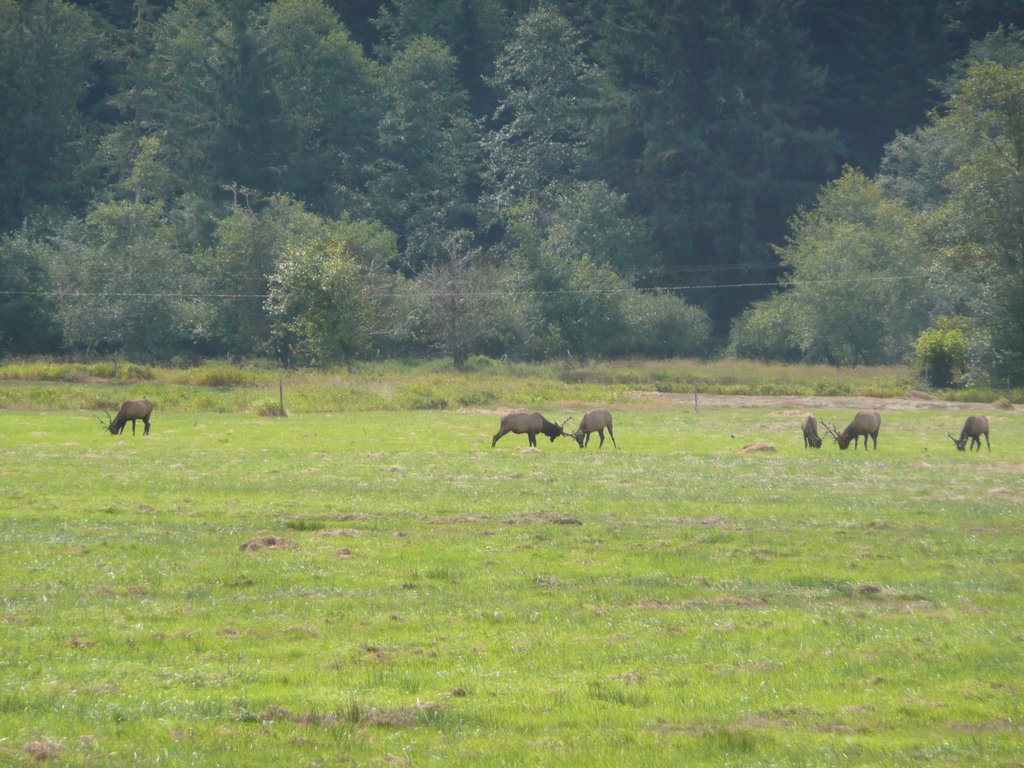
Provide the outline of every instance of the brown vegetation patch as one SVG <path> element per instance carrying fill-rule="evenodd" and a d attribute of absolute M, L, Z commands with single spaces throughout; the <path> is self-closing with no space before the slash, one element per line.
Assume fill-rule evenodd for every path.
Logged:
<path fill-rule="evenodd" d="M 327 515 L 323 518 L 340 522 L 361 521 L 366 521 L 370 519 L 370 515 L 363 513 L 339 513 L 335 514 Z"/>
<path fill-rule="evenodd" d="M 509 525 L 528 524 L 582 525 L 582 521 L 577 518 L 557 513 L 550 510 L 543 509 L 531 514 L 526 514 L 506 520 L 505 524 Z"/>
<path fill-rule="evenodd" d="M 343 712 L 317 713 L 294 712 L 282 706 L 272 705 L 257 716 L 261 722 L 286 721 L 306 725 L 335 725 L 343 720 L 356 724 L 369 726 L 401 728 L 417 725 L 422 713 L 440 710 L 442 705 L 437 702 L 417 702 L 414 706 L 397 708 L 365 708 L 354 707 Z"/>
<path fill-rule="evenodd" d="M 23 748 L 28 754 L 34 762 L 41 762 L 59 757 L 62 753 L 64 749 L 62 742 L 47 738 L 42 738 L 24 744 Z"/>
<path fill-rule="evenodd" d="M 1024 733 L 1024 723 L 1016 722 L 1009 717 L 981 722 L 959 722 L 950 724 L 949 727 L 956 731 L 966 733 L 992 733 L 997 732 Z"/>
<path fill-rule="evenodd" d="M 244 551 L 256 551 L 263 548 L 296 549 L 298 546 L 295 542 L 287 538 L 269 535 L 253 538 L 243 544 L 239 547 Z"/>
<path fill-rule="evenodd" d="M 988 495 L 990 496 L 1009 499 L 1015 499 L 1019 498 L 1019 494 L 1010 489 L 1000 487 L 988 490 Z"/>
<path fill-rule="evenodd" d="M 95 645 L 95 641 L 88 640 L 73 634 L 68 640 L 68 646 L 74 648 L 86 648 Z"/>
<path fill-rule="evenodd" d="M 370 726 L 399 728 L 413 726 L 419 724 L 419 718 L 423 713 L 441 710 L 442 706 L 439 702 L 417 702 L 414 706 L 399 708 L 375 708 L 362 713 L 358 721 Z"/>
<path fill-rule="evenodd" d="M 355 538 L 360 536 L 364 533 L 360 529 L 348 528 L 333 528 L 331 529 L 324 529 L 318 532 L 318 535 L 325 537 L 344 537 Z"/>
<path fill-rule="evenodd" d="M 766 442 L 755 442 L 744 446 L 739 450 L 743 453 L 762 452 L 774 452 L 777 450 L 774 444 Z"/>
<path fill-rule="evenodd" d="M 911 594 L 905 593 L 890 587 L 884 587 L 874 584 L 869 584 L 868 583 L 855 585 L 853 592 L 858 595 L 891 600 L 909 602 L 928 602 L 928 599 L 923 595 L 915 593 Z"/>
<path fill-rule="evenodd" d="M 466 514 L 462 515 L 452 515 L 437 517 L 426 521 L 431 524 L 455 524 L 477 522 L 490 520 L 490 516 L 479 514 Z"/>
<path fill-rule="evenodd" d="M 904 397 L 911 400 L 930 401 L 936 401 L 935 397 L 929 393 L 917 390 L 911 390 L 905 393 Z"/>

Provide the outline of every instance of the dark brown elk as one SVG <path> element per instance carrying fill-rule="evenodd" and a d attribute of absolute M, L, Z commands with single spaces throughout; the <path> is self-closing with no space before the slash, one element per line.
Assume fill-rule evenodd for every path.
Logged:
<path fill-rule="evenodd" d="M 881 421 L 880 415 L 874 411 L 859 411 L 842 433 L 837 433 L 835 429 L 827 424 L 822 419 L 821 424 L 830 432 L 837 442 L 841 450 L 846 450 L 852 439 L 857 450 L 859 438 L 863 436 L 865 443 L 865 449 L 867 451 L 868 437 L 872 438 L 873 446 L 877 451 L 877 438 Z"/>
<path fill-rule="evenodd" d="M 571 436 L 575 439 L 581 449 L 588 445 L 591 432 L 597 432 L 600 438 L 599 447 L 603 447 L 604 433 L 606 428 L 616 450 L 617 446 L 612 429 L 612 415 L 605 409 L 593 409 L 586 412 L 580 422 L 579 426 Z"/>
<path fill-rule="evenodd" d="M 504 415 L 501 419 L 499 431 L 495 434 L 492 440 L 492 449 L 501 437 L 510 432 L 517 434 L 527 434 L 530 447 L 536 447 L 536 437 L 539 432 L 551 438 L 552 443 L 558 436 L 570 436 L 564 432 L 564 422 L 560 425 L 547 420 L 539 412 L 515 411 Z"/>
<path fill-rule="evenodd" d="M 132 421 L 132 434 L 136 434 L 136 420 L 141 420 L 144 424 L 144 435 L 148 435 L 150 431 L 150 418 L 153 408 L 153 404 L 144 397 L 123 401 L 116 415 L 111 418 L 107 412 L 109 423 L 105 427 L 112 434 L 120 434 L 124 429 L 127 422 Z"/>
<path fill-rule="evenodd" d="M 989 425 L 987 417 L 983 416 L 976 416 L 972 415 L 967 418 L 961 431 L 959 439 L 955 438 L 947 432 L 959 451 L 964 451 L 969 441 L 971 451 L 976 445 L 979 452 L 981 443 L 980 437 L 984 435 L 988 450 L 991 451 L 989 439 Z"/>
<path fill-rule="evenodd" d="M 818 433 L 818 422 L 815 416 L 810 413 L 806 413 L 802 416 L 801 423 L 801 428 L 805 447 L 820 448 L 822 444 L 822 440 Z"/>

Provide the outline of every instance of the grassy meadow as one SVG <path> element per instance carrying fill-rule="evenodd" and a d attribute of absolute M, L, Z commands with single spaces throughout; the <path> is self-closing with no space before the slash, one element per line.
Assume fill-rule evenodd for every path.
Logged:
<path fill-rule="evenodd" d="M 877 451 L 802 448 L 798 409 L 786 404 L 746 407 L 648 399 L 639 390 L 692 391 L 693 380 L 649 386 L 659 375 L 635 363 L 631 373 L 535 371 L 533 376 L 374 369 L 324 377 L 289 375 L 286 419 L 258 415 L 277 397 L 277 373 L 240 371 L 236 381 L 169 380 L 162 373 L 123 380 L 98 374 L 0 377 L 0 765 L 135 766 L 460 766 L 1020 766 L 1024 752 L 1024 411 L 977 406 L 992 422 L 992 452 L 958 453 L 944 433 L 957 431 L 966 413 L 935 402 L 905 411 L 878 400 L 883 420 Z M 586 405 L 613 403 L 618 449 L 541 438 L 535 451 L 517 434 L 490 445 L 504 405 L 539 405 L 550 418 L 580 417 Z M 101 431 L 94 405 L 145 392 L 157 405 L 150 437 Z M 776 372 L 800 392 L 824 389 L 812 373 Z M 829 423 L 846 424 L 849 407 L 817 410 Z M 879 391 L 901 387 L 896 371 L 876 375 Z M 775 451 L 742 451 L 754 442 L 772 443 Z"/>

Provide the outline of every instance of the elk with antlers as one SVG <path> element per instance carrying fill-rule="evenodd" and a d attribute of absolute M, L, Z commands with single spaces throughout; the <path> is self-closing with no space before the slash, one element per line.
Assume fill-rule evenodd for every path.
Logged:
<path fill-rule="evenodd" d="M 984 436 L 989 451 L 991 451 L 989 439 L 989 425 L 987 417 L 982 415 L 972 415 L 966 419 L 960 434 L 959 440 L 947 432 L 947 434 L 956 446 L 958 451 L 964 451 L 967 446 L 968 441 L 970 441 L 970 449 L 973 450 L 976 444 L 979 453 L 981 443 L 980 436 Z"/>
<path fill-rule="evenodd" d="M 569 436 L 564 430 L 564 426 L 568 419 L 560 425 L 556 423 L 549 421 L 538 412 L 520 411 L 515 411 L 504 415 L 501 419 L 499 431 L 495 434 L 492 440 L 492 449 L 501 437 L 510 432 L 517 434 L 527 434 L 530 447 L 536 447 L 536 434 L 541 433 L 549 437 L 552 442 L 559 436 Z"/>
<path fill-rule="evenodd" d="M 136 419 L 142 420 L 144 427 L 144 436 L 150 433 L 150 418 L 153 408 L 153 404 L 144 397 L 124 401 L 115 416 L 111 417 L 109 412 L 105 412 L 110 423 L 104 425 L 105 429 L 109 430 L 112 435 L 120 434 L 124 429 L 127 422 L 131 420 L 133 436 L 136 430 Z"/>
<path fill-rule="evenodd" d="M 600 437 L 599 448 L 603 447 L 604 435 L 604 430 L 607 429 L 613 444 L 617 450 L 617 446 L 612 429 L 612 415 L 605 409 L 593 409 L 585 413 L 576 431 L 571 435 L 577 442 L 580 448 L 584 448 L 589 442 L 590 434 L 596 431 Z"/>
<path fill-rule="evenodd" d="M 837 442 L 842 451 L 847 449 L 852 439 L 857 450 L 859 438 L 863 436 L 865 443 L 865 449 L 867 451 L 868 437 L 872 438 L 873 446 L 877 451 L 877 438 L 881 421 L 880 415 L 875 411 L 860 411 L 843 431 L 839 433 L 822 419 L 821 423 Z"/>

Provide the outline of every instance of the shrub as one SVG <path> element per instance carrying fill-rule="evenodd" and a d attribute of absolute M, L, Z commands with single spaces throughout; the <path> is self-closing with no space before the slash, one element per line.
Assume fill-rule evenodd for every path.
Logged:
<path fill-rule="evenodd" d="M 258 415 L 265 417 L 283 417 L 288 416 L 287 409 L 282 410 L 280 402 L 270 399 L 254 402 L 250 409 Z"/>
<path fill-rule="evenodd" d="M 708 354 L 711 326 L 710 320 L 704 311 L 670 294 L 641 293 L 637 291 L 625 294 L 622 308 L 625 321 L 625 330 L 619 346 L 609 349 L 614 354 L 627 354 L 662 358 L 673 357 L 694 357 Z"/>
<path fill-rule="evenodd" d="M 913 364 L 916 371 L 925 378 L 932 387 L 950 387 L 964 372 L 967 364 L 969 347 L 970 319 L 960 316 L 949 317 L 941 316 L 937 319 L 935 327 L 927 329 L 920 334 L 914 343 L 914 351 Z"/>

